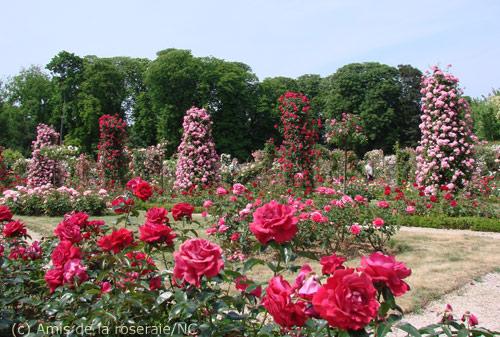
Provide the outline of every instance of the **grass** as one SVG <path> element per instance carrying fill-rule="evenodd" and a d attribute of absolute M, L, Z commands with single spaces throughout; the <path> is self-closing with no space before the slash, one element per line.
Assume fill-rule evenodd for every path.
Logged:
<path fill-rule="evenodd" d="M 412 290 L 398 298 L 397 302 L 406 312 L 417 311 L 427 303 L 440 297 L 490 272 L 500 272 L 500 241 L 491 238 L 449 234 L 416 233 L 405 231 L 400 231 L 394 236 L 389 246 L 390 253 L 396 255 L 396 260 L 406 263 L 408 267 L 412 269 L 412 274 L 406 281 L 410 286 Z M 53 230 L 62 219 L 62 217 L 30 217 L 21 217 L 29 229 L 43 235 L 53 235 Z M 348 258 L 347 265 L 353 267 L 359 266 L 361 256 L 371 254 L 367 247 L 357 247 L 349 251 L 347 255 L 337 254 Z M 267 267 L 258 265 L 251 272 L 248 276 L 262 282 L 266 282 L 274 275 Z M 299 258 L 294 264 L 300 266 L 304 263 L 310 264 L 317 274 L 321 274 L 321 264 L 307 259 Z M 116 217 L 112 215 L 98 217 L 91 217 L 90 220 L 104 220 L 109 226 Z M 284 277 L 292 283 L 298 273 L 285 273 Z M 143 211 L 138 218 L 133 220 L 139 224 L 143 224 L 145 220 Z M 268 261 L 276 258 L 272 254 L 258 257 Z M 206 237 L 205 227 L 198 230 L 200 237 Z M 194 214 L 193 219 L 203 223 L 207 221 Z"/>

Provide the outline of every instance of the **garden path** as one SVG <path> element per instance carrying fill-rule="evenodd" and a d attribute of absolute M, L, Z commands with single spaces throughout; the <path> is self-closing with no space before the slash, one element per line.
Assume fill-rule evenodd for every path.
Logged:
<path fill-rule="evenodd" d="M 452 292 L 445 295 L 440 299 L 430 303 L 421 310 L 417 312 L 408 314 L 404 317 L 403 321 L 410 323 L 416 327 L 423 327 L 437 322 L 440 318 L 437 317 L 438 313 L 443 312 L 447 304 L 451 305 L 454 317 L 461 318 L 466 311 L 469 311 L 477 317 L 479 321 L 479 326 L 486 328 L 490 330 L 500 332 L 500 273 L 492 273 L 484 275 L 479 281 L 472 281 L 468 284 Z M 401 231 L 422 232 L 437 234 L 458 235 L 488 237 L 494 239 L 500 239 L 500 233 L 486 232 L 479 232 L 467 230 L 455 230 L 407 227 L 402 227 Z M 406 334 L 401 331 L 393 335 L 402 336 Z"/>

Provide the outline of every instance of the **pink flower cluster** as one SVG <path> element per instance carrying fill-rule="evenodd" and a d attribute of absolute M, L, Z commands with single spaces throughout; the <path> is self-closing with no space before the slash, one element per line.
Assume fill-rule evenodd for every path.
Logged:
<path fill-rule="evenodd" d="M 193 107 L 186 112 L 183 124 L 184 132 L 182 141 L 178 148 L 178 158 L 176 170 L 176 179 L 174 183 L 174 188 L 178 190 L 187 190 L 193 187 L 195 188 L 202 185 L 207 185 L 220 179 L 219 172 L 219 157 L 216 152 L 212 136 L 211 127 L 213 123 L 210 119 L 210 115 L 203 109 Z"/>
<path fill-rule="evenodd" d="M 50 127 L 44 124 L 39 124 L 37 127 L 37 139 L 32 144 L 33 151 L 32 152 L 32 160 L 28 168 L 28 184 L 34 186 L 41 186 L 47 184 L 58 182 L 61 175 L 61 169 L 59 163 L 50 158 L 42 149 L 55 146 L 60 135 Z"/>
<path fill-rule="evenodd" d="M 468 102 L 461 95 L 461 91 L 458 85 L 458 79 L 449 73 L 445 74 L 437 67 L 433 67 L 433 75 L 423 76 L 421 92 L 423 96 L 422 112 L 420 128 L 422 133 L 422 137 L 417 150 L 417 165 L 416 180 L 419 185 L 428 187 L 427 192 L 433 193 L 439 186 L 446 185 L 460 188 L 468 185 L 477 171 L 477 164 L 474 158 L 475 145 L 478 139 L 472 132 L 472 122 Z"/>
<path fill-rule="evenodd" d="M 127 165 L 128 158 L 124 146 L 128 139 L 126 131 L 126 123 L 118 116 L 103 115 L 99 120 L 100 134 L 100 142 L 97 148 L 99 149 L 98 159 L 98 163 L 101 175 L 107 182 L 121 181 L 128 168 Z"/>

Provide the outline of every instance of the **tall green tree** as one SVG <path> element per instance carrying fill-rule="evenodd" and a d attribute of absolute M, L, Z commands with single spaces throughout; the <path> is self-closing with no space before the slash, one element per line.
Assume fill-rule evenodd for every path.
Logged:
<path fill-rule="evenodd" d="M 251 137 L 254 148 L 261 149 L 269 138 L 273 138 L 276 144 L 281 144 L 283 138 L 279 131 L 275 126 L 280 123 L 281 116 L 281 112 L 279 108 L 280 102 L 280 96 L 284 95 L 288 92 L 298 92 L 299 88 L 296 80 L 288 77 L 276 77 L 272 78 L 266 78 L 258 84 L 258 89 L 257 94 L 258 100 L 255 114 L 251 119 Z"/>
<path fill-rule="evenodd" d="M 7 143 L 8 147 L 14 148 L 27 154 L 32 142 L 36 137 L 37 132 L 36 128 L 39 123 L 45 123 L 49 124 L 54 122 L 52 117 L 54 105 L 52 100 L 54 89 L 48 74 L 43 71 L 39 66 L 31 66 L 30 68 L 22 69 L 19 74 L 10 79 L 6 84 L 5 89 L 5 111 L 2 118 L 6 121 L 5 128 L 8 140 Z"/>
<path fill-rule="evenodd" d="M 364 132 L 369 141 L 362 151 L 368 151 L 374 149 L 381 149 L 387 152 L 392 152 L 393 146 L 398 139 L 400 132 L 406 132 L 400 124 L 401 118 L 401 87 L 398 69 L 378 63 L 368 62 L 370 63 L 355 63 L 346 65 L 325 80 L 326 92 L 324 99 L 325 108 L 324 112 L 325 118 L 338 119 L 343 113 L 359 115 Z"/>
<path fill-rule="evenodd" d="M 61 51 L 59 54 L 52 58 L 46 67 L 52 74 L 52 81 L 56 87 L 55 94 L 56 108 L 54 112 L 55 117 L 59 119 L 58 128 L 61 139 L 60 140 L 61 144 L 65 136 L 68 132 L 76 127 L 78 122 L 78 99 L 79 88 L 83 80 L 84 64 L 84 59 L 66 51 Z"/>
<path fill-rule="evenodd" d="M 143 58 L 115 57 L 110 60 L 124 76 L 124 85 L 126 93 L 126 97 L 122 105 L 123 106 L 127 122 L 130 127 L 130 145 L 133 147 L 145 147 L 157 144 L 158 141 L 155 117 L 152 111 L 149 91 L 144 81 L 146 71 L 151 61 Z"/>
<path fill-rule="evenodd" d="M 298 77 L 296 81 L 298 87 L 298 91 L 304 94 L 309 98 L 311 110 L 317 115 L 321 115 L 324 108 L 323 105 L 323 101 L 321 95 L 325 89 L 324 82 L 320 75 L 316 74 L 306 74 Z"/>
<path fill-rule="evenodd" d="M 99 118 L 104 114 L 115 116 L 124 119 L 125 115 L 122 105 L 126 97 L 126 93 L 124 83 L 124 76 L 109 59 L 104 59 L 93 56 L 88 56 L 84 58 L 85 66 L 77 98 L 78 102 L 78 113 L 75 119 L 79 122 L 68 133 L 66 137 L 67 144 L 79 146 L 81 150 L 87 153 L 97 153 L 97 147 L 99 140 Z"/>
<path fill-rule="evenodd" d="M 249 66 L 239 62 L 229 62 L 211 57 L 202 59 L 202 74 L 199 82 L 201 103 L 207 107 L 207 112 L 211 115 L 211 119 L 214 123 L 213 128 L 213 133 L 216 151 L 220 153 L 228 153 L 242 160 L 249 160 L 252 148 L 251 129 L 251 119 L 255 115 L 256 95 L 258 79 Z"/>
<path fill-rule="evenodd" d="M 399 77 L 399 81 L 401 90 L 400 103 L 401 112 L 399 115 L 399 120 L 398 125 L 400 126 L 399 139 L 400 146 L 416 147 L 421 137 L 421 134 L 419 126 L 421 122 L 421 99 L 422 97 L 420 84 L 423 75 L 420 70 L 409 65 L 398 65 Z"/>
<path fill-rule="evenodd" d="M 144 80 L 149 92 L 151 100 L 152 114 L 146 125 L 156 126 L 157 139 L 164 139 L 168 142 L 167 151 L 167 155 L 171 155 L 176 151 L 181 139 L 183 130 L 182 123 L 185 112 L 193 106 L 200 106 L 200 100 L 198 94 L 199 77 L 201 72 L 201 60 L 192 56 L 191 52 L 188 50 L 167 49 L 158 52 L 155 60 L 151 62 L 146 71 Z"/>
<path fill-rule="evenodd" d="M 473 121 L 473 130 L 480 140 L 493 141 L 500 140 L 500 120 L 497 119 L 497 108 L 495 104 L 495 97 L 500 97 L 500 91 L 494 91 L 493 93 L 488 95 L 488 97 L 482 96 L 484 97 L 469 100 L 471 113 Z"/>

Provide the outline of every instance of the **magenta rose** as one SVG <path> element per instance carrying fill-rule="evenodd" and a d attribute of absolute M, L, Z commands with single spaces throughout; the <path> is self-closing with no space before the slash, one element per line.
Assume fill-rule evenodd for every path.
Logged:
<path fill-rule="evenodd" d="M 370 277 L 365 273 L 357 274 L 354 269 L 349 268 L 344 270 L 337 270 L 333 275 L 327 279 L 327 283 L 319 288 L 312 301 L 315 310 L 319 313 L 321 318 L 325 319 L 332 327 L 337 327 L 346 331 L 351 329 L 356 330 L 362 329 L 365 326 L 377 315 L 379 304 L 375 297 L 377 293 L 373 285 Z"/>
<path fill-rule="evenodd" d="M 221 247 L 204 239 L 193 238 L 185 241 L 180 247 L 179 251 L 174 252 L 175 265 L 173 273 L 175 278 L 180 279 L 184 278 L 184 281 L 200 288 L 200 280 L 203 275 L 207 277 L 213 277 L 219 274 L 220 270 L 223 269 L 224 263 L 222 256 L 223 252 Z"/>
<path fill-rule="evenodd" d="M 61 286 L 63 283 L 63 267 L 59 267 L 54 269 L 48 270 L 44 276 L 44 278 L 46 281 L 50 289 L 50 293 L 53 293 L 57 287 Z"/>
<path fill-rule="evenodd" d="M 147 223 L 159 224 L 163 224 L 165 222 L 169 223 L 169 220 L 167 216 L 169 211 L 162 207 L 153 207 L 144 215 L 147 219 Z"/>
<path fill-rule="evenodd" d="M 0 222 L 3 221 L 10 221 L 12 218 L 12 214 L 9 208 L 5 206 L 0 206 Z"/>
<path fill-rule="evenodd" d="M 325 275 L 332 275 L 336 270 L 340 269 L 344 269 L 346 268 L 342 265 L 346 260 L 345 258 L 337 256 L 336 254 L 332 254 L 331 256 L 322 257 L 320 261 L 320 263 L 322 266 L 322 274 Z"/>
<path fill-rule="evenodd" d="M 54 231 L 55 235 L 59 237 L 61 241 L 69 241 L 72 243 L 79 243 L 83 238 L 80 232 L 80 227 L 76 224 L 73 223 L 66 220 L 64 220 L 60 223 L 59 223 Z"/>
<path fill-rule="evenodd" d="M 101 237 L 97 242 L 97 245 L 104 251 L 112 251 L 116 254 L 123 249 L 128 246 L 134 245 L 135 244 L 133 236 L 131 232 L 124 228 L 120 228 L 117 232 L 116 230 L 111 233 L 111 235 Z"/>
<path fill-rule="evenodd" d="M 18 221 L 14 221 L 7 223 L 4 227 L 3 234 L 6 238 L 9 237 L 14 237 L 25 236 L 27 235 L 27 231 L 25 226 L 24 223 L 20 223 L 21 219 L 16 220 Z"/>
<path fill-rule="evenodd" d="M 403 262 L 395 261 L 395 255 L 387 256 L 380 252 L 376 252 L 371 254 L 369 258 L 363 257 L 361 259 L 361 264 L 364 268 L 363 271 L 371 277 L 376 284 L 379 282 L 387 285 L 390 289 L 394 296 L 400 296 L 407 292 L 411 288 L 402 280 L 411 274 L 411 270 L 406 268 L 406 266 Z"/>
<path fill-rule="evenodd" d="M 173 219 L 177 221 L 178 221 L 183 217 L 187 217 L 192 220 L 192 214 L 194 211 L 194 207 L 191 205 L 187 203 L 180 203 L 176 205 L 171 209 Z"/>
<path fill-rule="evenodd" d="M 166 245 L 171 246 L 173 245 L 173 241 L 177 236 L 175 233 L 171 234 L 173 229 L 167 226 L 162 224 L 151 223 L 147 223 L 140 227 L 139 230 L 141 234 L 139 240 L 150 243 L 166 243 Z"/>
<path fill-rule="evenodd" d="M 144 201 L 147 201 L 151 197 L 153 193 L 152 188 L 146 181 L 140 181 L 135 187 L 134 191 L 134 195 L 138 198 Z"/>
<path fill-rule="evenodd" d="M 138 177 L 131 179 L 126 185 L 126 190 L 133 191 L 135 190 L 138 184 L 142 181 L 144 181 L 139 177 Z"/>
<path fill-rule="evenodd" d="M 375 228 L 376 228 L 380 227 L 384 225 L 384 220 L 380 218 L 375 218 L 372 223 Z"/>
<path fill-rule="evenodd" d="M 297 224 L 299 219 L 293 215 L 297 209 L 285 205 L 279 204 L 273 200 L 261 207 L 257 208 L 253 214 L 253 222 L 249 224 L 250 229 L 255 235 L 259 242 L 264 244 L 271 240 L 281 243 L 292 239 L 298 230 Z"/>
<path fill-rule="evenodd" d="M 82 283 L 88 279 L 88 276 L 85 271 L 86 271 L 87 267 L 83 266 L 79 259 L 72 259 L 67 261 L 64 265 L 63 270 L 63 283 L 69 283 L 73 285 L 75 277 L 78 281 L 78 283 Z"/>
<path fill-rule="evenodd" d="M 291 295 L 292 290 L 289 283 L 283 279 L 282 275 L 273 277 L 270 281 L 264 296 L 261 302 L 271 315 L 277 324 L 285 328 L 291 329 L 295 326 L 302 327 L 308 318 L 306 312 L 306 303 L 300 300 L 294 303 L 292 300 Z"/>
<path fill-rule="evenodd" d="M 80 248 L 74 246 L 72 242 L 64 240 L 60 242 L 58 246 L 53 251 L 51 256 L 53 265 L 57 267 L 62 266 L 69 260 L 74 259 L 81 259 L 81 255 Z"/>

